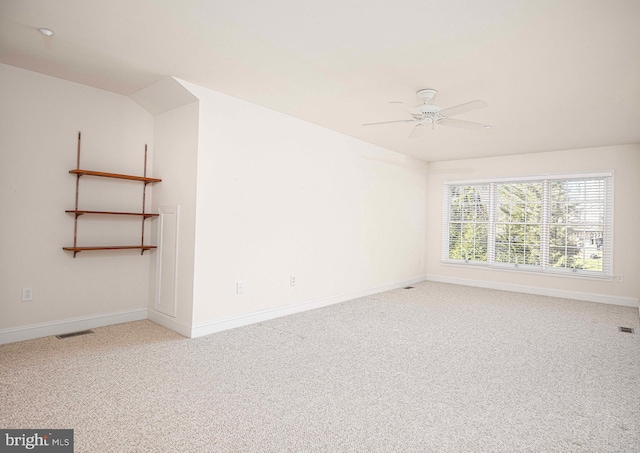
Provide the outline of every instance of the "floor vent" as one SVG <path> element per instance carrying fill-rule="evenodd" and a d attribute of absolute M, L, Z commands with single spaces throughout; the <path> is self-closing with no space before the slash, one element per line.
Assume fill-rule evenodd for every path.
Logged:
<path fill-rule="evenodd" d="M 408 286 L 403 289 L 412 289 L 415 287 L 411 286 Z"/>
<path fill-rule="evenodd" d="M 619 327 L 619 331 L 621 332 L 634 334 L 635 332 L 634 328 L 628 327 L 621 327 L 623 326 Z"/>
<path fill-rule="evenodd" d="M 90 334 L 95 333 L 91 330 L 83 330 L 85 331 L 81 331 L 70 333 L 60 335 L 56 335 L 56 338 L 60 339 L 64 339 L 72 337 Z"/>

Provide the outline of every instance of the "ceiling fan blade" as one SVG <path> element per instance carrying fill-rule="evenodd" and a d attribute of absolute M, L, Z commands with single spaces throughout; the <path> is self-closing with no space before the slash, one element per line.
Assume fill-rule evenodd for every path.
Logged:
<path fill-rule="evenodd" d="M 402 120 L 397 120 L 380 122 L 370 123 L 366 123 L 362 125 L 364 126 L 377 125 L 385 124 L 400 123 L 408 123 L 416 121 L 413 119 L 404 119 Z"/>
<path fill-rule="evenodd" d="M 476 100 L 448 108 L 441 110 L 440 114 L 444 116 L 452 116 L 464 113 L 481 108 L 488 107 L 488 105 L 485 101 L 481 100 Z"/>
<path fill-rule="evenodd" d="M 409 139 L 414 139 L 420 137 L 424 135 L 424 131 L 426 128 L 424 124 L 422 123 L 418 123 L 413 129 L 409 135 Z"/>
<path fill-rule="evenodd" d="M 400 101 L 391 101 L 388 103 L 393 104 L 394 104 L 398 106 L 402 109 L 407 112 L 413 116 L 421 116 L 422 112 L 413 106 L 411 106 Z"/>
<path fill-rule="evenodd" d="M 463 120 L 448 118 L 443 118 L 438 121 L 438 124 L 442 125 L 462 128 L 474 130 L 484 129 L 484 124 L 480 123 Z"/>

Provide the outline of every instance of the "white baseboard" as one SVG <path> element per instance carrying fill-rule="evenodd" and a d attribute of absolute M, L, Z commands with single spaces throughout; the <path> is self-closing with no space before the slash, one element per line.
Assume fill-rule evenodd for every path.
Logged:
<path fill-rule="evenodd" d="M 190 326 L 154 310 L 147 308 L 82 317 L 5 329 L 0 329 L 0 345 L 100 327 L 134 321 L 147 319 L 172 330 L 186 337 L 193 338 L 286 316 L 404 287 L 424 281 L 430 281 L 470 286 L 563 298 L 640 308 L 639 299 L 560 290 L 554 289 L 457 278 L 430 274 L 411 279 L 351 293 L 260 311 L 236 317 Z"/>
<path fill-rule="evenodd" d="M 0 329 L 0 344 L 4 344 L 57 335 L 111 325 L 134 321 L 147 319 L 147 308 L 140 309 L 67 319 L 51 322 L 22 326 L 14 328 Z"/>
<path fill-rule="evenodd" d="M 192 327 L 190 337 L 193 338 L 261 322 L 289 315 L 319 308 L 378 293 L 400 288 L 421 282 L 425 280 L 427 276 L 421 276 L 415 278 L 365 290 L 296 304 L 264 310 L 236 317 L 196 325 Z"/>
<path fill-rule="evenodd" d="M 427 276 L 421 276 L 412 279 L 352 293 L 271 309 L 264 310 L 246 315 L 190 326 L 151 308 L 147 308 L 82 317 L 4 329 L 0 329 L 0 344 L 5 344 L 63 334 L 134 321 L 148 319 L 158 324 L 168 328 L 188 338 L 193 338 L 248 325 L 288 315 L 318 308 L 374 294 L 399 288 L 424 281 Z"/>
<path fill-rule="evenodd" d="M 149 308 L 148 311 L 148 319 L 162 326 L 172 330 L 186 337 L 191 337 L 191 332 L 192 328 L 188 325 L 178 321 L 174 318 L 153 309 Z"/>
<path fill-rule="evenodd" d="M 479 280 L 466 279 L 451 277 L 429 274 L 425 280 L 429 281 L 447 283 L 508 291 L 570 299 L 616 305 L 639 308 L 639 299 L 635 298 L 612 296 L 600 294 L 569 291 L 538 287 L 510 284 Z"/>

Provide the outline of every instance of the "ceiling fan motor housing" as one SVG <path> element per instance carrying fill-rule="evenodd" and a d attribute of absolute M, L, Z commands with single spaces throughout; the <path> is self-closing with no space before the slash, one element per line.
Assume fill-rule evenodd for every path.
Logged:
<path fill-rule="evenodd" d="M 433 89 L 421 89 L 416 93 L 417 97 L 423 101 L 423 104 L 414 108 L 422 113 L 424 119 L 424 115 L 431 117 L 438 113 L 440 111 L 440 107 L 428 103 L 436 95 L 437 91 Z"/>
<path fill-rule="evenodd" d="M 433 105 L 428 104 L 424 104 L 417 107 L 415 108 L 425 114 L 432 113 L 436 113 L 440 111 L 440 107 Z"/>

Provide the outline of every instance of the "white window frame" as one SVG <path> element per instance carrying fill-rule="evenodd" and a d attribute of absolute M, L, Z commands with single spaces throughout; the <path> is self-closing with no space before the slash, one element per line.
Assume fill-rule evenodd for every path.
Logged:
<path fill-rule="evenodd" d="M 563 276 L 613 279 L 613 176 L 613 170 L 603 172 L 576 173 L 503 178 L 447 181 L 443 182 L 442 255 L 441 263 L 445 264 L 460 265 L 521 272 L 540 272 Z M 549 189 L 550 184 L 556 181 L 562 181 L 571 180 L 582 181 L 590 179 L 602 179 L 604 183 L 604 222 L 602 270 L 592 270 L 556 267 L 548 265 L 549 253 L 549 230 L 552 225 L 550 215 L 550 206 L 553 202 Z M 499 184 L 541 183 L 543 191 L 541 203 L 540 242 L 540 261 L 535 265 L 520 263 L 506 263 L 496 261 L 495 257 L 497 213 L 497 204 L 498 196 L 496 188 Z M 451 187 L 458 186 L 478 186 L 483 185 L 489 185 L 488 218 L 487 261 L 468 259 L 452 259 L 449 252 L 450 238 L 449 226 L 451 222 Z"/>

